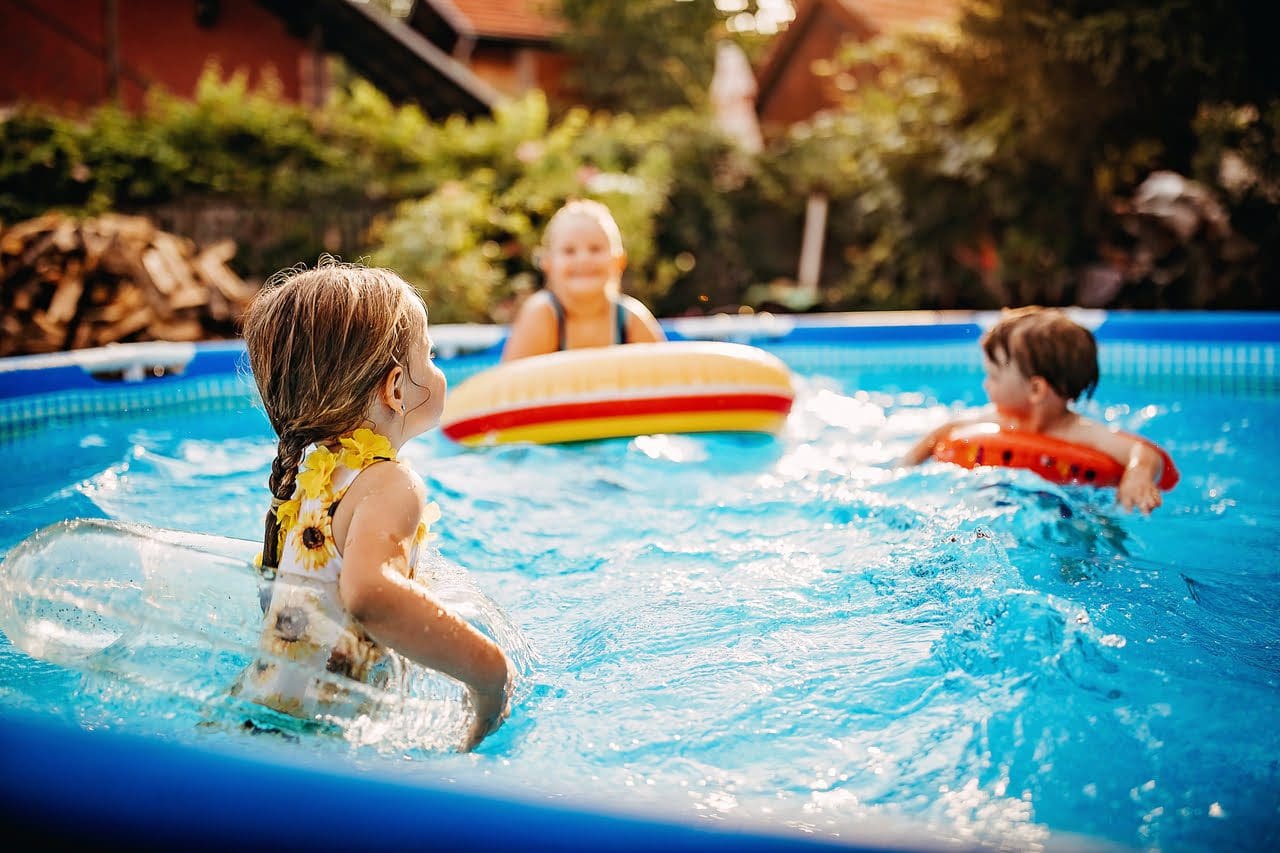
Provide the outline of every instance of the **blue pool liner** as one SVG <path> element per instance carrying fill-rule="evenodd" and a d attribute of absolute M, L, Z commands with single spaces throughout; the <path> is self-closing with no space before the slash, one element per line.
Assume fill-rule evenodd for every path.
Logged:
<path fill-rule="evenodd" d="M 559 807 L 471 791 L 430 786 L 387 775 L 338 773 L 322 766 L 275 757 L 255 758 L 110 731 L 91 731 L 32 715 L 0 710 L 0 752 L 5 772 L 0 773 L 0 824 L 6 828 L 6 844 L 24 838 L 37 842 L 28 849 L 111 849 L 220 850 L 438 850 L 507 853 L 514 850 L 763 852 L 931 850 L 899 835 L 882 843 L 842 843 L 795 834 L 784 835 L 728 828 L 708 822 L 693 824 Z M 981 848 L 947 843 L 947 852 Z"/>

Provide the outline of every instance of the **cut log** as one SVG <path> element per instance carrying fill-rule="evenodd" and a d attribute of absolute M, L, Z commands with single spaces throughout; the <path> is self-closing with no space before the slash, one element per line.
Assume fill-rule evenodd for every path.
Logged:
<path fill-rule="evenodd" d="M 36 235 L 52 231 L 63 218 L 63 214 L 55 212 L 43 215 L 34 219 L 18 223 L 7 229 L 0 236 L 0 253 L 12 255 L 21 255 Z"/>
<path fill-rule="evenodd" d="M 172 275 L 161 253 L 156 248 L 150 248 L 141 253 L 141 263 L 153 288 L 164 296 L 169 296 L 180 286 L 180 282 Z"/>
<path fill-rule="evenodd" d="M 112 324 L 97 326 L 93 333 L 93 345 L 102 345 L 120 341 L 144 329 L 154 321 L 154 313 L 150 307 L 145 306 L 132 312 L 120 320 Z"/>
<path fill-rule="evenodd" d="M 83 241 L 81 235 L 74 222 L 68 219 L 61 220 L 52 233 L 53 246 L 64 255 L 79 251 L 83 246 Z"/>
<path fill-rule="evenodd" d="M 74 316 L 84 290 L 80 261 L 73 260 L 68 262 L 61 280 L 58 284 L 46 315 L 50 321 L 64 325 L 70 323 Z"/>
<path fill-rule="evenodd" d="M 0 354 L 4 356 L 139 340 L 194 341 L 233 335 L 237 321 L 258 289 L 240 279 L 227 265 L 237 251 L 232 240 L 220 240 L 201 250 L 183 237 L 159 230 L 147 218 L 110 214 L 80 221 L 55 212 L 0 230 Z"/>
<path fill-rule="evenodd" d="M 205 283 L 214 287 L 225 297 L 234 303 L 247 303 L 253 296 L 256 290 L 247 285 L 226 267 L 226 263 L 235 255 L 235 244 L 229 240 L 224 240 L 206 249 L 194 258 L 192 266 L 197 274 Z"/>
<path fill-rule="evenodd" d="M 168 322 L 160 321 L 151 324 L 150 330 L 159 339 L 170 341 L 198 341 L 204 339 L 205 331 L 201 322 L 195 319 Z"/>

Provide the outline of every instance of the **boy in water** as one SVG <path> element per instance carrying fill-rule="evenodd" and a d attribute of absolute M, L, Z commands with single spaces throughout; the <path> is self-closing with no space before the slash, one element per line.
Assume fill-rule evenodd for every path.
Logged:
<path fill-rule="evenodd" d="M 958 427 L 992 420 L 1003 429 L 1040 434 L 1100 451 L 1125 466 L 1117 490 L 1119 505 L 1147 513 L 1161 505 L 1163 499 L 1157 484 L 1164 467 L 1164 459 L 1152 445 L 1137 436 L 1114 430 L 1072 411 L 1069 404 L 1080 396 L 1091 396 L 1099 380 L 1096 342 L 1091 332 L 1072 321 L 1063 311 L 1035 306 L 1007 311 L 981 338 L 985 376 L 983 388 L 996 412 L 949 422 L 929 433 L 900 460 L 903 465 L 917 465 L 933 456 L 936 446 Z"/>

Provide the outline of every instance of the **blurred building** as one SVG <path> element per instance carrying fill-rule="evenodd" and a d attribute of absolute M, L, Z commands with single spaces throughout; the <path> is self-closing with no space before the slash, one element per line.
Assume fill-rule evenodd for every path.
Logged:
<path fill-rule="evenodd" d="M 74 111 L 112 100 L 137 110 L 148 88 L 158 85 L 178 95 L 191 95 L 207 62 L 216 61 L 225 73 L 245 71 L 254 85 L 268 78 L 278 80 L 283 98 L 303 103 L 321 103 L 329 87 L 327 54 L 334 54 L 396 101 L 418 103 L 430 116 L 485 114 L 500 97 L 500 93 L 413 28 L 369 3 L 348 0 L 9 0 L 0 0 L 0 105 L 35 101 Z"/>
<path fill-rule="evenodd" d="M 564 27 L 553 11 L 554 4 L 548 0 L 415 0 L 408 22 L 411 26 L 484 81 L 505 95 L 517 96 L 533 89 L 541 89 L 554 101 L 564 94 L 563 82 L 569 61 L 555 41 Z"/>
<path fill-rule="evenodd" d="M 416 0 L 399 3 L 376 0 L 0 0 L 0 106 L 34 100 L 75 111 L 115 98 L 129 108 L 138 109 L 148 88 L 157 84 L 179 95 L 191 94 L 207 62 L 216 60 L 224 72 L 245 71 L 254 85 L 269 77 L 279 81 L 282 97 L 301 103 L 321 103 L 329 89 L 329 54 L 334 54 L 397 102 L 416 102 L 432 117 L 486 114 L 499 99 L 541 88 L 554 103 L 572 97 L 565 84 L 570 61 L 557 42 L 563 27 L 550 0 Z M 776 37 L 757 73 L 756 111 L 765 129 L 784 127 L 840 103 L 839 77 L 814 71 L 837 56 L 843 43 L 958 17 L 961 0 L 796 0 L 794 21 Z M 386 10 L 397 6 L 404 10 L 398 18 Z"/>
<path fill-rule="evenodd" d="M 818 68 L 836 58 L 842 46 L 850 41 L 866 41 L 879 35 L 957 20 L 962 0 L 797 0 L 794 19 L 788 28 L 775 38 L 756 76 L 758 82 L 757 111 L 763 127 L 776 129 L 809 118 L 819 111 L 836 106 L 842 97 L 838 79 L 832 75 L 817 73 Z"/>

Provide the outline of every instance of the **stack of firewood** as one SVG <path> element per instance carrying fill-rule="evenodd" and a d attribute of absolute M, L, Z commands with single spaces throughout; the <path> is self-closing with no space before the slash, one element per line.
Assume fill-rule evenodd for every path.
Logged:
<path fill-rule="evenodd" d="M 84 348 L 118 342 L 152 340 L 194 341 L 235 335 L 236 322 L 256 291 L 225 265 L 235 255 L 235 244 L 228 239 L 199 250 L 188 240 L 160 230 L 145 218 L 111 214 L 81 221 L 55 212 L 0 230 L 0 356 Z"/>

